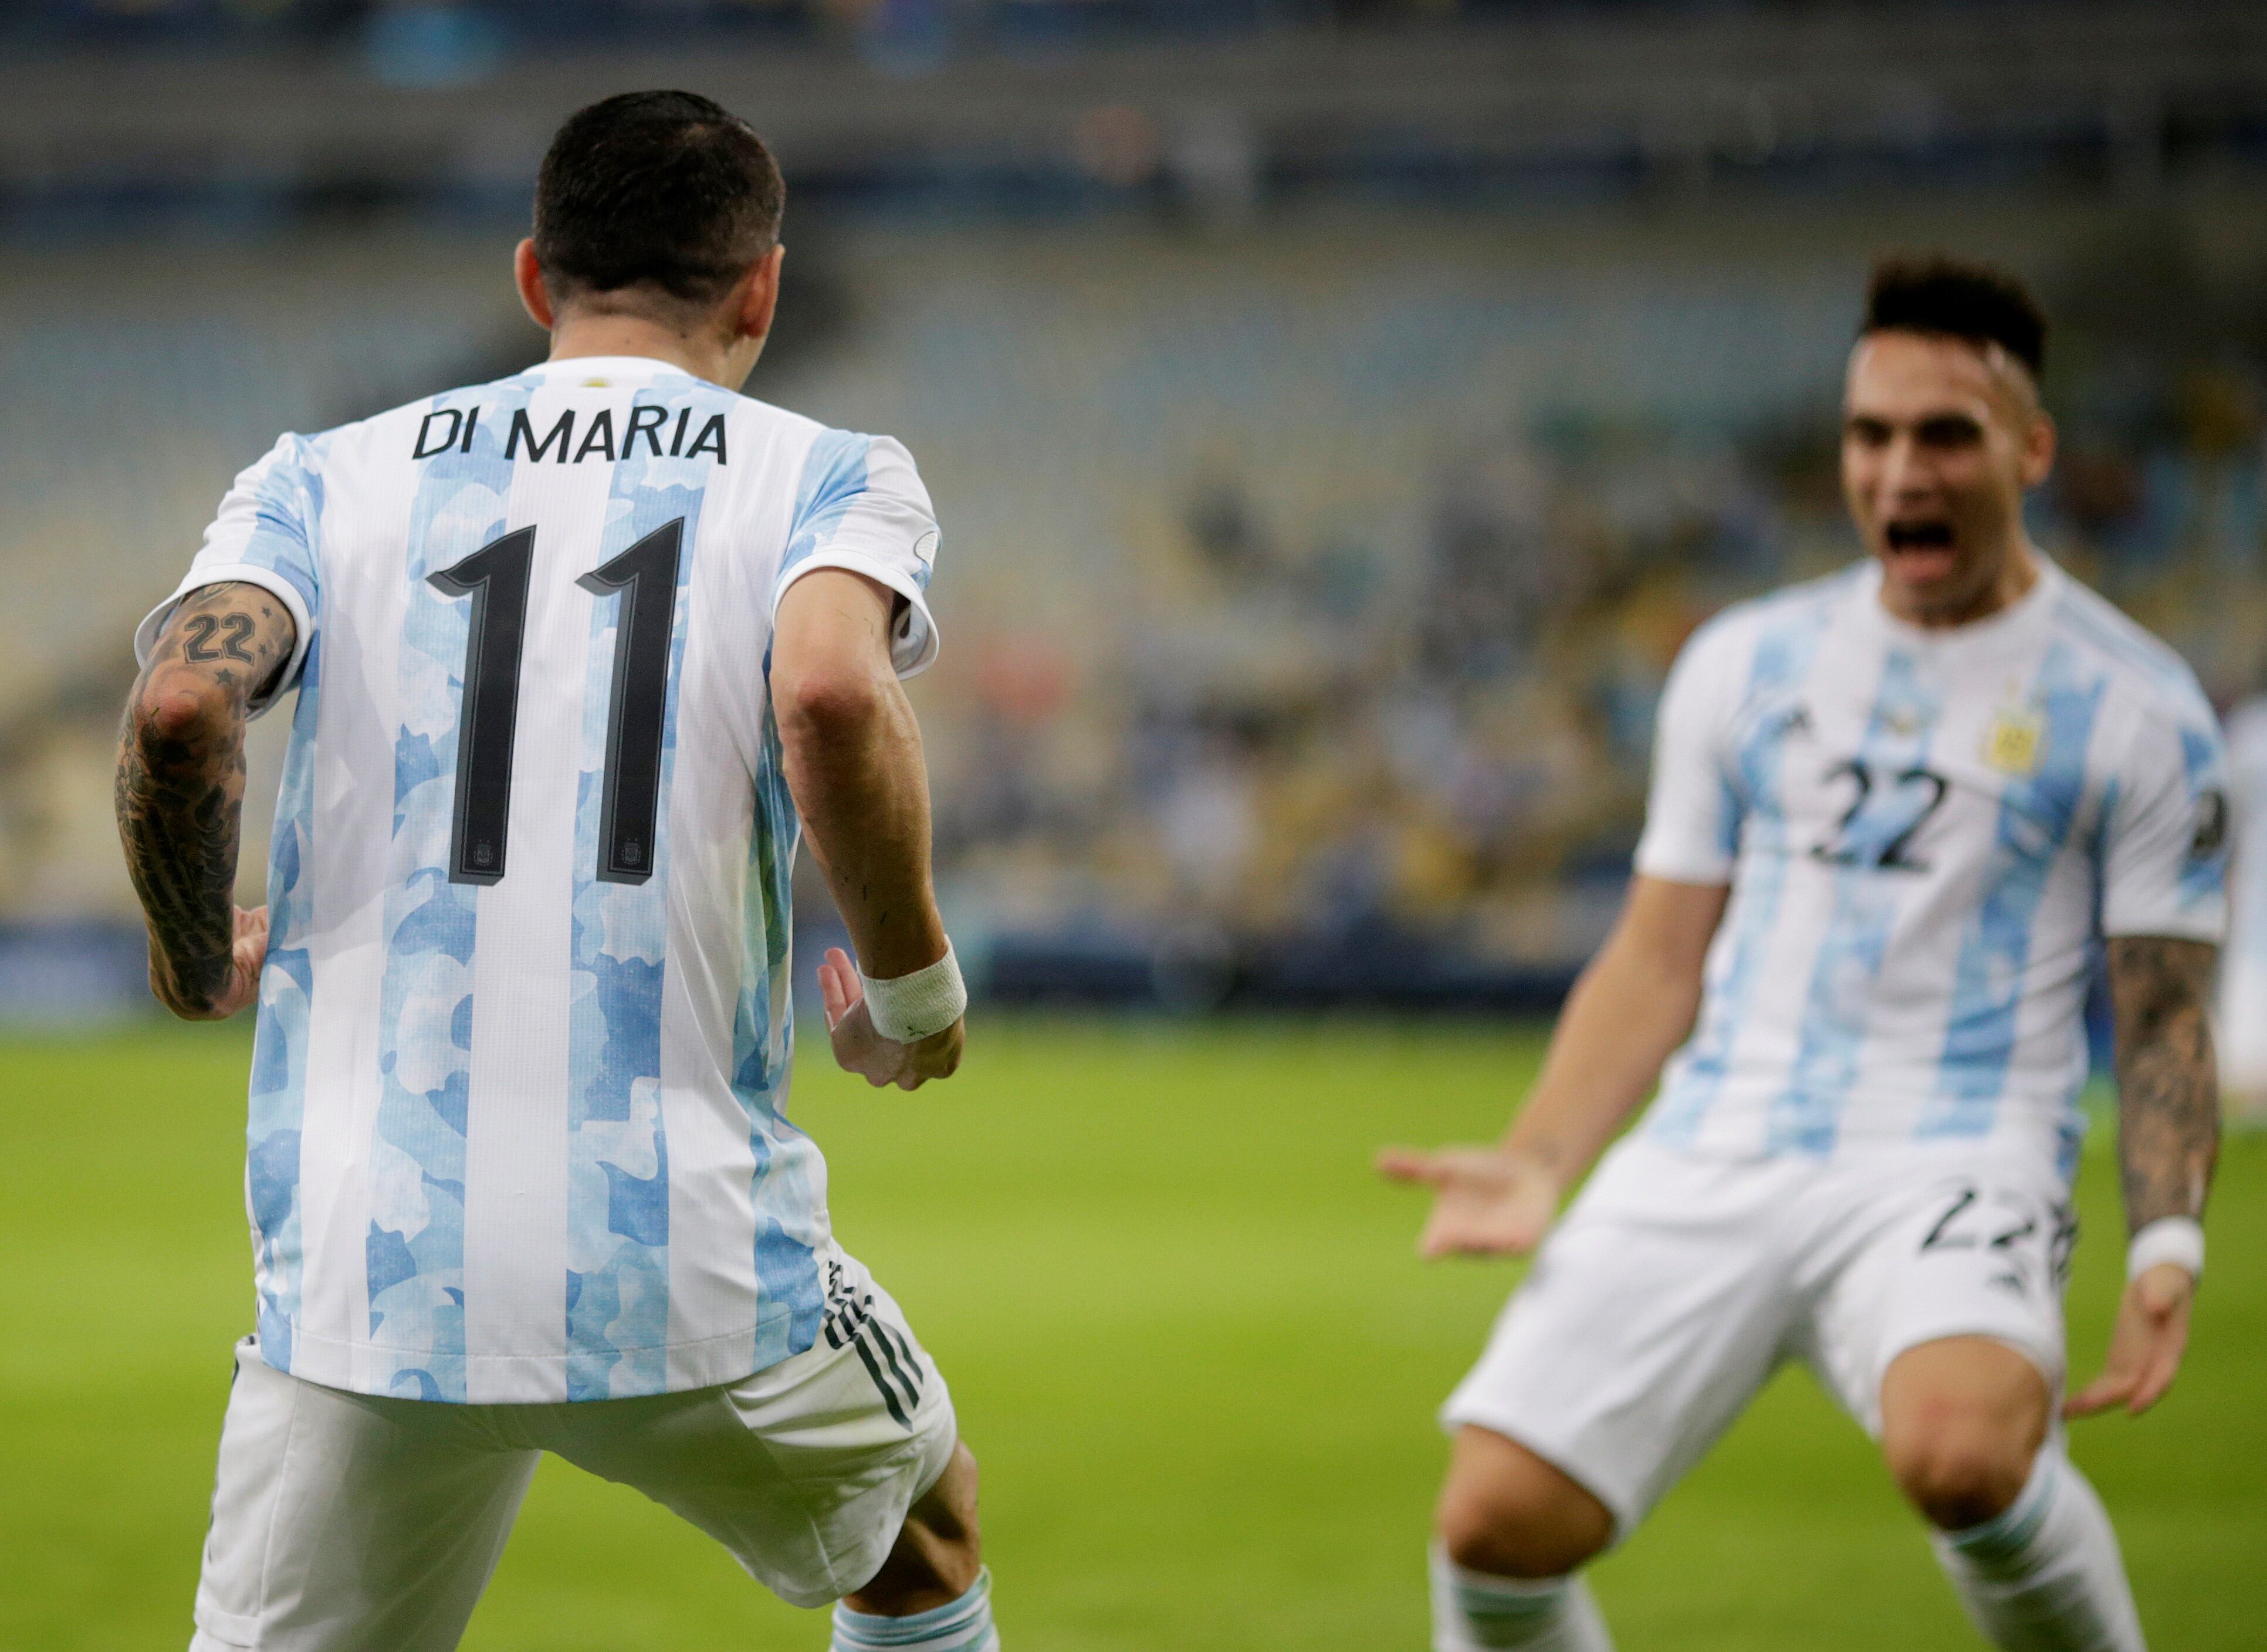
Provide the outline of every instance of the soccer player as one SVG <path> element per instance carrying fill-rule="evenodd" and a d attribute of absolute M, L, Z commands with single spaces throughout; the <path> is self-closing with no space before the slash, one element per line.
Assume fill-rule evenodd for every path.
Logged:
<path fill-rule="evenodd" d="M 939 533 L 913 463 L 895 441 L 831 429 L 737 393 L 767 339 L 781 277 L 781 175 L 749 126 L 708 99 L 664 91 L 611 98 L 569 119 L 541 165 L 532 236 L 516 251 L 519 295 L 552 341 L 547 362 L 312 437 L 289 435 L 237 481 L 181 588 L 143 624 L 116 788 L 121 833 L 149 922 L 152 987 L 178 1015 L 219 1019 L 256 1002 L 246 1185 L 256 1267 L 256 1333 L 238 1346 L 195 1613 L 194 1652 L 436 1652 L 456 1646 L 544 1450 L 640 1490 L 712 1534 L 758 1579 L 797 1605 L 835 1602 L 833 1646 L 980 1652 L 997 1648 L 976 1530 L 976 1477 L 943 1383 L 893 1301 L 831 1237 L 820 1151 L 789 1121 L 790 864 L 806 829 L 857 950 L 820 967 L 835 1058 L 875 1084 L 913 1089 L 957 1068 L 965 994 L 931 892 L 922 745 L 897 678 L 927 665 L 937 644 L 925 596 Z M 245 721 L 297 691 L 263 909 L 233 910 Z"/>
<path fill-rule="evenodd" d="M 2203 1257 L 2202 1209 L 2218 1147 L 2208 988 L 2225 916 L 2223 755 L 2216 721 L 2187 668 L 2029 543 L 2024 493 L 2045 480 L 2055 430 L 2038 400 L 2045 325 L 2029 296 L 2003 275 L 1946 261 L 1878 268 L 1846 376 L 1841 464 L 1849 508 L 1870 556 L 1844 573 L 1734 607 L 1688 643 L 1660 711 L 1647 827 L 1617 929 L 1582 976 L 1526 1105 L 1499 1147 L 1387 1154 L 1387 1172 L 1434 1189 L 1427 1254 L 1521 1252 L 1542 1242 L 1485 1354 L 1447 1404 L 1452 1454 L 1433 1554 L 1435 1646 L 1596 1652 L 1610 1644 L 1578 1568 L 1623 1538 L 1791 1357 L 1807 1362 L 1877 1443 L 1976 1624 L 1999 1647 L 2138 1652 L 2144 1643 L 2112 1529 L 2092 1488 L 2065 1454 L 2057 1400 L 2065 1382 L 2061 1296 L 2087 1061 L 2081 1011 L 2089 969 L 2105 951 L 2115 1010 L 2129 1279 L 2104 1369 L 2058 1408 L 2061 1416 L 2148 1409 L 2173 1380 Z M 1552 1230 L 1560 1195 L 1588 1170 L 1661 1076 L 1659 1095 Z"/>

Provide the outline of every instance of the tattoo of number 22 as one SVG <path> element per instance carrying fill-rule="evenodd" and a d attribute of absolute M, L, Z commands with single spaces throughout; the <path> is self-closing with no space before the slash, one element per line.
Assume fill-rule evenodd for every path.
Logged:
<path fill-rule="evenodd" d="M 252 664 L 255 660 L 246 646 L 254 631 L 254 621 L 248 613 L 234 613 L 221 616 L 201 613 L 189 617 L 185 625 L 184 656 L 190 663 L 207 664 L 227 658 Z M 217 632 L 223 639 L 216 647 L 213 640 Z"/>
<path fill-rule="evenodd" d="M 644 884 L 652 872 L 669 671 L 684 519 L 680 518 L 653 532 L 576 583 L 600 599 L 620 597 L 599 827 L 597 878 L 605 883 Z M 503 535 L 446 569 L 429 575 L 429 584 L 451 597 L 472 599 L 464 672 L 450 866 L 451 882 L 493 885 L 505 877 L 509 810 L 520 669 L 537 530 L 530 526 Z"/>

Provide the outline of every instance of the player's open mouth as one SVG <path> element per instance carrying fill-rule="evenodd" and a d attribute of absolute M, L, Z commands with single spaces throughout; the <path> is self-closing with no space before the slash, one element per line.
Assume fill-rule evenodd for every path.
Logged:
<path fill-rule="evenodd" d="M 1922 580 L 1942 577 L 1952 572 L 1955 564 L 1955 537 L 1951 524 L 1942 520 L 1909 520 L 1887 523 L 1883 533 L 1888 561 L 1904 578 Z"/>

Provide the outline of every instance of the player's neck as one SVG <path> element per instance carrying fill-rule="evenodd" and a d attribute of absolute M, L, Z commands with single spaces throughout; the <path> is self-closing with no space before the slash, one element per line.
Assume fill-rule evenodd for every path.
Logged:
<path fill-rule="evenodd" d="M 1883 579 L 1878 598 L 1885 610 L 1896 620 L 1924 629 L 1946 630 L 1974 624 L 2007 610 L 2029 594 L 2041 578 L 2041 558 L 2024 535 L 2015 536 L 1994 577 L 1971 598 L 1957 606 L 1938 607 L 1916 605 L 1894 580 Z"/>
<path fill-rule="evenodd" d="M 553 331 L 550 361 L 594 357 L 635 357 L 663 361 L 708 381 L 736 389 L 745 378 L 745 369 L 733 376 L 737 349 L 706 335 L 682 333 L 650 320 L 628 315 L 593 315 L 561 319 Z"/>

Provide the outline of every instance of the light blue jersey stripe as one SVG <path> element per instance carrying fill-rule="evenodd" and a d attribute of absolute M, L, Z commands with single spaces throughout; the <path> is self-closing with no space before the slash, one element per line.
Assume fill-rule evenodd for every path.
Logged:
<path fill-rule="evenodd" d="M 312 891 L 305 874 L 313 845 L 313 744 L 319 716 L 321 652 L 319 628 L 306 650 L 270 846 L 268 890 L 271 941 L 262 973 L 249 1093 L 246 1191 L 255 1235 L 258 1331 L 263 1358 L 281 1371 L 291 1370 L 293 1329 L 298 1319 L 304 1261 L 299 1191 L 307 1038 L 313 986 L 309 943 L 313 923 Z M 311 540 L 319 525 L 309 523 Z"/>
<path fill-rule="evenodd" d="M 1756 834 L 1755 853 L 1743 860 L 1735 900 L 1730 961 L 1723 977 L 1704 997 L 1703 1020 L 1647 1122 L 1647 1130 L 1668 1143 L 1690 1145 L 1719 1094 L 1777 922 L 1786 874 L 1787 825 L 1780 806 L 1779 778 L 1787 717 L 1833 613 L 1832 598 L 1849 577 L 1844 575 L 1757 640 L 1743 702 L 1751 718 L 1746 739 L 1735 757 L 1736 775 L 1724 778 L 1724 840 L 1728 853 L 1737 854 L 1742 833 Z"/>
<path fill-rule="evenodd" d="M 1768 1151 L 1831 1152 L 1838 1130 L 1841 1112 L 1854 1083 L 1874 988 L 1904 893 L 1902 875 L 1882 865 L 1891 846 L 1916 819 L 1902 792 L 1929 784 L 1912 778 L 1924 764 L 1941 704 L 1935 689 L 1921 681 L 1911 653 L 1899 647 L 1889 652 L 1856 761 L 1865 767 L 1857 804 L 1842 826 L 1830 919 L 1812 966 L 1798 1046 L 1788 1084 L 1770 1105 L 1764 1143 Z"/>
<path fill-rule="evenodd" d="M 451 883 L 446 864 L 451 836 L 461 690 L 471 606 L 429 585 L 429 575 L 460 562 L 503 532 L 513 466 L 501 447 L 510 412 L 525 407 L 532 385 L 524 379 L 434 398 L 434 407 L 485 403 L 488 411 L 467 453 L 453 450 L 425 461 L 413 505 L 403 570 L 407 598 L 397 670 L 394 821 L 383 921 L 387 953 L 380 993 L 380 1090 L 372 1142 L 371 1212 L 366 1244 L 371 1338 L 382 1356 L 389 1346 L 409 1349 L 381 1379 L 390 1391 L 427 1399 L 466 1400 L 464 1274 L 465 1177 L 477 885 Z"/>
<path fill-rule="evenodd" d="M 817 436 L 807 456 L 799 485 L 789 542 L 780 566 L 781 581 L 831 540 L 845 516 L 868 488 L 868 459 L 874 438 L 864 434 L 829 429 Z"/>
<path fill-rule="evenodd" d="M 319 605 L 319 583 L 314 561 L 317 527 L 322 510 L 324 484 L 320 467 L 326 437 L 284 437 L 277 461 L 261 474 L 254 488 L 255 523 L 237 559 L 277 574 L 291 584 L 312 616 Z"/>
<path fill-rule="evenodd" d="M 753 1191 L 757 1228 L 753 1259 L 759 1287 L 756 1358 L 761 1368 L 815 1344 L 825 1309 L 811 1212 L 824 1210 L 823 1164 L 814 1145 L 783 1115 L 784 1090 L 792 1054 L 793 1029 L 790 992 L 792 869 L 800 822 L 787 782 L 776 719 L 768 705 L 765 715 L 745 918 L 747 950 L 734 1032 L 734 1089 L 749 1117 L 755 1165 Z"/>
<path fill-rule="evenodd" d="M 573 872 L 569 1069 L 581 1079 L 568 1101 L 567 1399 L 573 1401 L 664 1391 L 669 1309 L 669 1148 L 660 1094 L 670 867 L 669 804 L 677 747 L 678 688 L 689 621 L 687 591 L 710 466 L 706 461 L 659 457 L 627 440 L 612 474 L 605 526 L 594 567 L 681 518 L 655 830 L 648 879 L 641 884 L 603 881 L 597 875 L 618 634 L 628 594 L 598 595 L 591 606 Z M 729 399 L 714 391 L 674 379 L 637 392 L 632 407 L 715 411 Z"/>
<path fill-rule="evenodd" d="M 2035 774 L 2009 779 L 2005 787 L 1980 901 L 1963 930 L 1934 1097 L 1916 1129 L 1920 1139 L 1985 1135 L 1993 1128 L 2014 1050 L 2034 926 L 2056 859 L 2070 838 L 2085 799 L 2089 749 L 2108 679 L 2084 673 L 2072 647 L 2058 640 L 2043 654 L 2029 696 L 2044 715 L 2043 748 Z"/>

